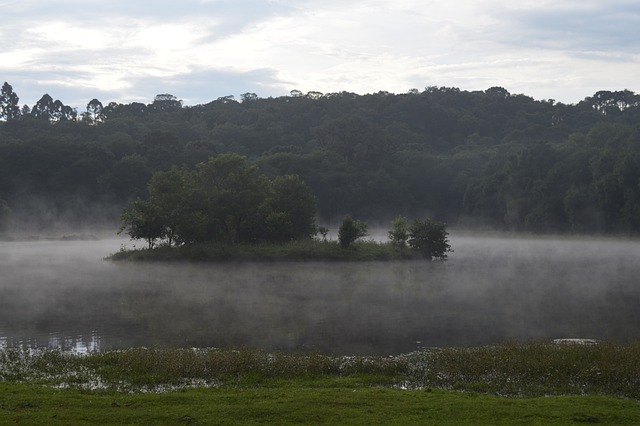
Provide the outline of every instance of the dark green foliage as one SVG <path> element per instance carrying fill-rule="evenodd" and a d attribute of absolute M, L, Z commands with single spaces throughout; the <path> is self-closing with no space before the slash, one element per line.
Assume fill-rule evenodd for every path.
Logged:
<path fill-rule="evenodd" d="M 149 196 L 148 200 L 134 202 L 121 216 L 124 231 L 134 239 L 145 238 L 151 248 L 156 240 L 164 240 L 169 246 L 174 245 L 214 242 L 228 244 L 270 242 L 285 242 L 309 239 L 315 234 L 315 199 L 304 183 L 297 176 L 283 176 L 270 180 L 258 173 L 256 168 L 247 164 L 245 158 L 235 154 L 222 154 L 198 165 L 195 170 L 174 167 L 167 171 L 154 173 L 148 188 Z"/>
<path fill-rule="evenodd" d="M 268 206 L 271 211 L 267 218 L 267 239 L 271 241 L 279 241 L 283 242 L 303 239 L 307 239 L 316 233 L 315 221 L 316 209 L 316 199 L 306 184 L 297 175 L 277 176 L 271 183 L 273 192 L 268 202 Z"/>
<path fill-rule="evenodd" d="M 407 241 L 409 237 L 409 226 L 406 218 L 402 216 L 397 216 L 391 223 L 392 228 L 389 230 L 388 235 L 390 243 L 397 248 L 402 249 L 407 246 Z"/>
<path fill-rule="evenodd" d="M 174 260 L 203 261 L 265 261 L 288 260 L 346 261 L 374 261 L 432 259 L 446 260 L 446 253 L 453 251 L 448 243 L 445 224 L 429 220 L 422 221 L 417 220 L 408 228 L 405 218 L 400 216 L 393 222 L 397 225 L 395 231 L 402 230 L 402 237 L 388 242 L 358 241 L 360 237 L 367 236 L 367 224 L 362 221 L 354 220 L 347 214 L 339 231 L 339 241 L 326 241 L 327 228 L 318 227 L 318 231 L 323 235 L 322 240 L 305 237 L 295 240 L 284 241 L 280 238 L 262 239 L 259 244 L 255 244 L 255 240 L 234 242 L 219 240 L 201 240 L 191 241 L 177 240 L 188 244 L 172 246 L 168 244 L 154 249 L 151 243 L 148 250 L 122 250 L 109 257 L 113 260 L 169 261 Z M 270 219 L 280 214 L 272 214 L 267 216 L 266 226 L 270 226 Z M 207 218 L 203 216 L 200 223 L 207 223 Z M 409 250 L 406 245 L 406 239 L 409 239 Z M 180 229 L 175 235 L 183 235 Z M 198 224 L 197 218 L 190 223 Z M 166 228 L 164 238 L 168 238 Z M 394 229 L 388 232 L 391 236 Z"/>
<path fill-rule="evenodd" d="M 141 239 L 146 240 L 149 249 L 153 248 L 157 240 L 165 238 L 167 228 L 162 217 L 162 213 L 159 206 L 148 200 L 135 200 L 128 208 L 124 209 L 120 216 L 122 222 L 122 226 L 119 232 L 124 232 L 134 240 Z"/>
<path fill-rule="evenodd" d="M 358 239 L 363 237 L 367 235 L 368 226 L 364 221 L 354 220 L 350 215 L 346 215 L 343 219 L 343 221 L 339 229 L 339 243 L 342 248 L 348 248 L 354 242 Z"/>
<path fill-rule="evenodd" d="M 411 248 L 421 253 L 426 258 L 430 260 L 434 258 L 442 260 L 447 259 L 447 253 L 453 251 L 450 246 L 448 241 L 446 227 L 444 223 L 435 221 L 430 219 L 414 221 L 409 228 L 409 236 L 408 243 Z"/>
<path fill-rule="evenodd" d="M 34 106 L 17 109 L 19 97 L 6 82 L 0 94 L 0 197 L 12 205 L 11 223 L 26 221 L 44 226 L 61 218 L 81 222 L 103 219 L 117 222 L 117 212 L 144 193 L 151 174 L 186 167 L 190 169 L 223 152 L 246 156 L 265 176 L 297 175 L 317 197 L 316 210 L 319 217 L 329 221 L 346 211 L 369 220 L 383 220 L 400 212 L 416 217 L 425 211 L 454 225 L 479 225 L 527 232 L 579 232 L 640 233 L 640 138 L 637 124 L 640 120 L 640 97 L 629 91 L 601 91 L 574 105 L 535 100 L 524 95 L 515 95 L 500 87 L 471 92 L 448 87 L 432 87 L 400 94 L 384 92 L 362 95 L 346 92 L 323 94 L 316 92 L 264 99 L 252 93 L 243 94 L 241 103 L 228 95 L 204 105 L 185 106 L 172 94 L 160 94 L 150 103 L 121 104 L 91 99 L 80 121 L 74 109 L 45 94 Z M 302 229 L 281 210 L 272 212 L 259 238 L 278 236 L 286 242 Z M 263 211 L 234 223 L 217 224 L 228 239 L 243 238 L 242 231 L 251 228 Z"/>
<path fill-rule="evenodd" d="M 19 97 L 13 90 L 12 86 L 5 82 L 2 87 L 0 91 L 0 120 L 5 120 L 9 121 L 20 117 Z"/>
<path fill-rule="evenodd" d="M 86 112 L 82 114 L 82 120 L 89 124 L 94 125 L 100 123 L 104 121 L 105 116 L 103 112 L 104 108 L 102 104 L 98 99 L 94 98 L 87 104 L 86 108 Z"/>

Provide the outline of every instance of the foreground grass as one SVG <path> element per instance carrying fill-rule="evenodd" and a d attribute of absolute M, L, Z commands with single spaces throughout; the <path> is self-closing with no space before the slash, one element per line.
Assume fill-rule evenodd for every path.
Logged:
<path fill-rule="evenodd" d="M 404 390 L 353 386 L 349 381 L 327 380 L 318 382 L 297 382 L 273 387 L 200 388 L 160 394 L 134 394 L 69 390 L 61 390 L 25 385 L 0 383 L 0 424 L 64 424 L 68 425 L 97 424 L 105 425 L 116 424 L 243 424 L 334 424 L 502 424 L 509 425 L 520 424 L 561 425 L 587 423 L 610 424 L 640 424 L 640 405 L 634 401 L 602 396 L 507 399 L 496 396 L 428 390 Z"/>
<path fill-rule="evenodd" d="M 303 261 L 308 260 L 331 261 L 358 261 L 414 259 L 418 255 L 410 249 L 399 249 L 388 243 L 382 243 L 374 241 L 358 241 L 354 243 L 347 249 L 341 248 L 337 241 L 328 241 L 308 240 L 281 244 L 236 244 L 232 245 L 216 244 L 197 244 L 175 247 L 161 246 L 151 249 L 144 249 L 122 250 L 110 256 L 110 260 L 152 260 L 163 261 L 176 260 L 199 261 L 223 261 L 290 260 Z"/>
<path fill-rule="evenodd" d="M 11 349 L 0 350 L 0 424 L 20 422 L 30 424 L 175 424 L 186 423 L 219 424 L 293 423 L 324 424 L 567 424 L 575 423 L 640 424 L 640 345 L 601 344 L 590 346 L 537 343 L 509 344 L 476 348 L 446 348 L 390 357 L 337 357 L 318 354 L 267 353 L 251 350 L 184 349 L 132 349 L 79 356 L 58 351 L 27 351 Z"/>

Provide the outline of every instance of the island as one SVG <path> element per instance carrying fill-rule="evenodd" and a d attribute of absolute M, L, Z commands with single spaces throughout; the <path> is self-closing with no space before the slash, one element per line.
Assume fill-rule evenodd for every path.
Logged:
<path fill-rule="evenodd" d="M 337 241 L 327 240 L 328 228 L 315 225 L 316 199 L 306 184 L 296 175 L 276 176 L 272 178 L 258 174 L 257 168 L 248 164 L 246 158 L 237 154 L 221 154 L 199 164 L 193 169 L 174 167 L 167 171 L 156 172 L 149 181 L 147 198 L 134 200 L 120 215 L 122 224 L 120 232 L 130 236 L 131 240 L 144 240 L 145 248 L 129 250 L 124 249 L 109 257 L 114 260 L 384 260 L 417 259 L 446 260 L 448 252 L 452 252 L 445 223 L 430 219 L 414 219 L 411 224 L 406 217 L 399 215 L 391 223 L 388 242 L 363 241 L 368 234 L 368 223 L 345 215 L 340 226 Z"/>

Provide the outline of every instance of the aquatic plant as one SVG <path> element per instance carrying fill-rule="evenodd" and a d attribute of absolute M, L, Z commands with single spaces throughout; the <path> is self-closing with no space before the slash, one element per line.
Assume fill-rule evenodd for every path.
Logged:
<path fill-rule="evenodd" d="M 141 348 L 77 355 L 50 350 L 0 349 L 0 381 L 37 383 L 50 386 L 137 392 L 158 392 L 186 387 L 265 386 L 285 380 L 317 380 L 331 378 L 349 378 L 363 385 L 416 389 L 460 390 L 508 396 L 577 395 L 607 395 L 640 399 L 640 343 L 625 345 L 602 343 L 590 346 L 543 342 L 513 343 L 476 347 L 459 347 L 427 349 L 397 356 L 333 356 L 317 353 L 270 353 L 249 349 L 175 349 Z"/>

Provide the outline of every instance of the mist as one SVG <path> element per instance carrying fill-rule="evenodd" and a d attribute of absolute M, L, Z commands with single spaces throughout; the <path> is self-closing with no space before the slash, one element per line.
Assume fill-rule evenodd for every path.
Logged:
<path fill-rule="evenodd" d="M 636 285 L 640 270 L 640 243 L 631 240 L 480 237 L 454 233 L 449 237 L 454 251 L 447 262 L 406 261 L 396 262 L 295 262 L 155 263 L 103 261 L 103 257 L 133 243 L 118 239 L 90 241 L 12 241 L 0 243 L 0 347 L 54 347 L 78 351 L 115 349 L 137 346 L 187 347 L 249 347 L 266 350 L 304 351 L 313 350 L 335 354 L 397 354 L 431 346 L 478 345 L 515 340 L 547 340 L 559 338 L 587 338 L 618 342 L 630 342 L 640 338 L 640 288 Z"/>

